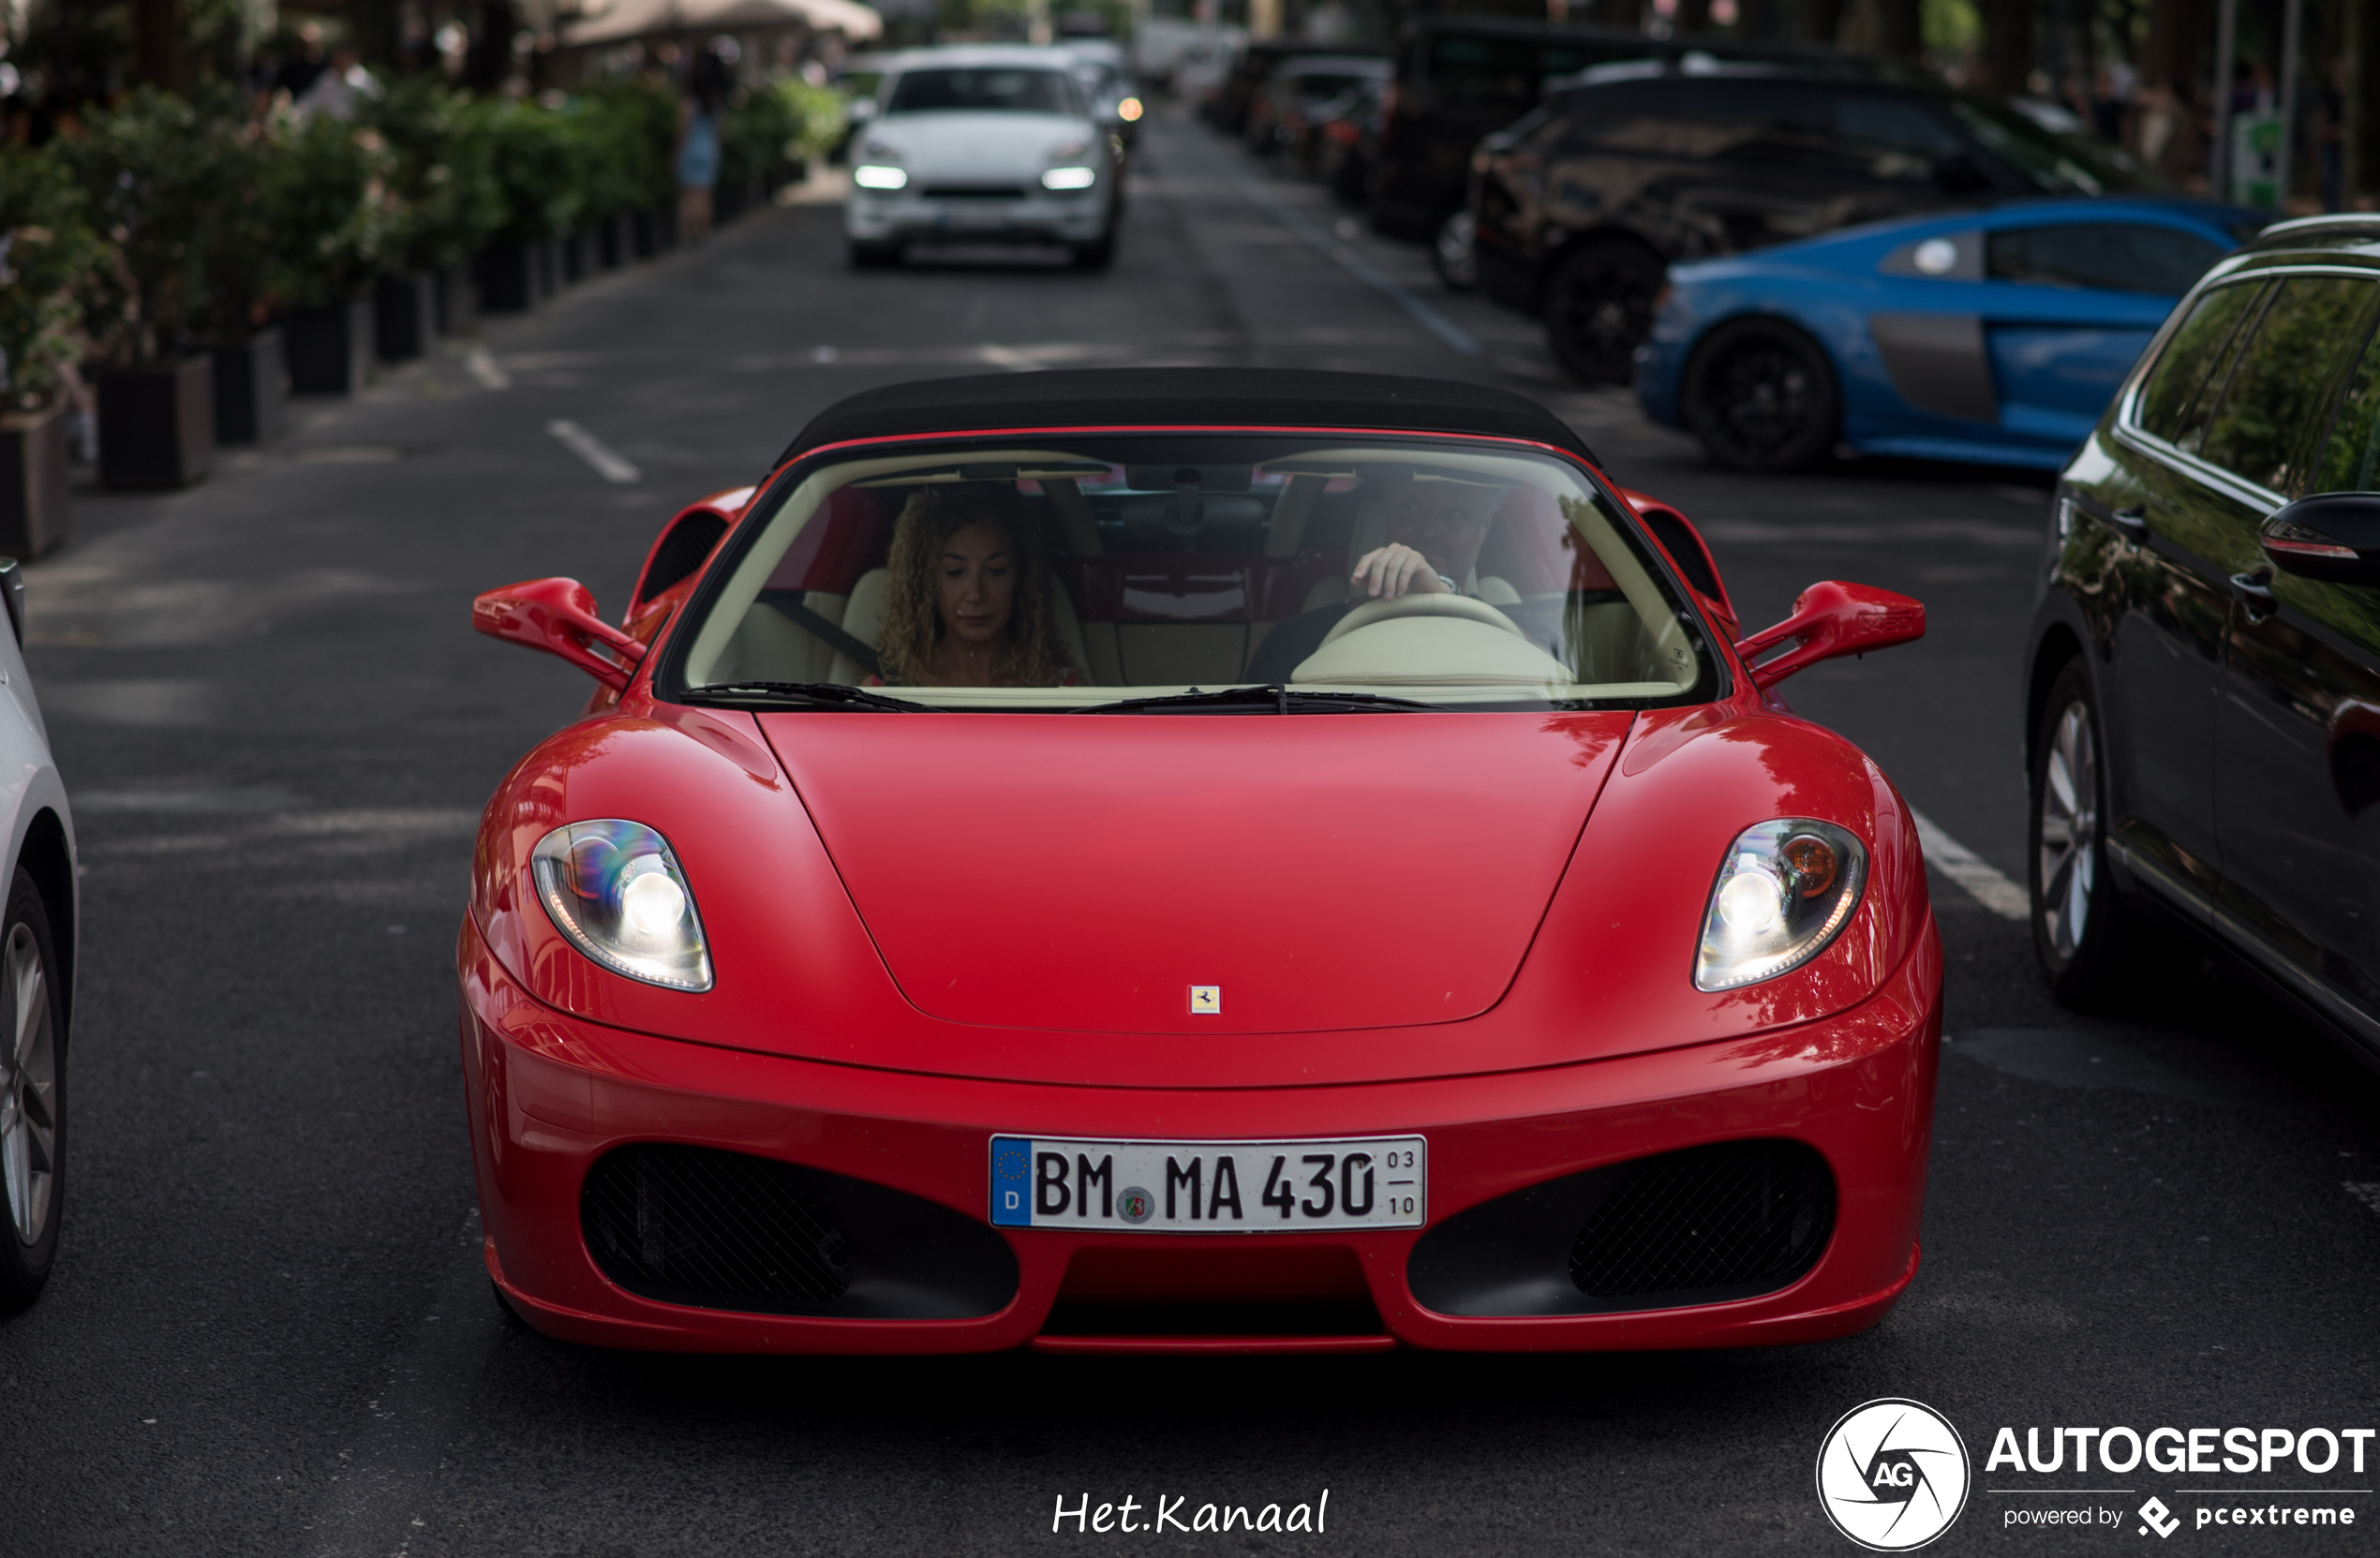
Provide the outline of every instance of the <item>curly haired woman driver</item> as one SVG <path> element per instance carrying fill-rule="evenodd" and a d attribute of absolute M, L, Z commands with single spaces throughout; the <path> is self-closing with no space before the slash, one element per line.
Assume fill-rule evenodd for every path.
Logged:
<path fill-rule="evenodd" d="M 884 675 L 877 685 L 1018 687 L 1073 685 L 1078 679 L 1057 629 L 1050 600 L 1057 586 L 1036 541 L 1033 520 L 1019 494 L 1005 483 L 965 483 L 924 488 L 910 497 L 898 518 L 888 561 L 888 596 L 876 646 Z"/>

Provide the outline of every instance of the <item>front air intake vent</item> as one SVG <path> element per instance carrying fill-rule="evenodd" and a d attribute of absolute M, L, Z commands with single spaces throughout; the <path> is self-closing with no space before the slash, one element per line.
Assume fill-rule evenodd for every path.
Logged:
<path fill-rule="evenodd" d="M 1019 1270 L 1007 1241 L 982 1222 L 903 1191 L 816 1168 L 728 1150 L 672 1143 L 640 1143 L 618 1148 L 595 1162 L 581 1192 L 582 1228 L 588 1252 L 605 1277 L 629 1292 L 663 1302 L 716 1310 L 872 1319 L 958 1319 L 995 1313 L 1014 1298 Z"/>
<path fill-rule="evenodd" d="M 1596 1298 L 1623 1299 L 1745 1289 L 1762 1292 L 1785 1285 L 1809 1269 L 1829 1239 L 1836 1210 L 1833 1180 L 1822 1156 L 1806 1145 L 1780 1139 L 1714 1144 L 1642 1160 L 1581 1228 L 1570 1249 L 1569 1272 L 1580 1292 Z"/>
<path fill-rule="evenodd" d="M 610 1153 L 590 1172 L 583 1195 L 583 1219 L 589 1246 L 611 1276 L 632 1290 L 703 1295 L 706 1307 L 759 1309 L 826 1303 L 844 1295 L 854 1272 L 847 1239 L 823 1209 L 786 1181 L 781 1164 L 741 1154 L 684 1146 L 647 1144 Z"/>
<path fill-rule="evenodd" d="M 1439 1313 L 1478 1317 L 1614 1313 L 1718 1303 L 1783 1290 L 1807 1274 L 1825 1252 L 1835 1223 L 1836 1189 L 1826 1160 L 1808 1145 L 1778 1138 L 1709 1144 L 1613 1164 L 1525 1187 L 1457 1213 L 1422 1235 L 1408 1259 L 1407 1279 L 1416 1299 Z"/>

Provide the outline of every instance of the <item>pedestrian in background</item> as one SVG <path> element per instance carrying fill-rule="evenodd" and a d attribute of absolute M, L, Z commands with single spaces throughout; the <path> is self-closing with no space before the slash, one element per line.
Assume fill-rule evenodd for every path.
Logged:
<path fill-rule="evenodd" d="M 714 192 L 721 170 L 721 152 L 720 126 L 731 83 L 726 64 L 715 48 L 706 47 L 695 55 L 689 71 L 687 94 L 681 109 L 682 125 L 677 161 L 677 178 L 680 188 L 679 228 L 683 241 L 695 244 L 707 239 L 712 227 Z"/>

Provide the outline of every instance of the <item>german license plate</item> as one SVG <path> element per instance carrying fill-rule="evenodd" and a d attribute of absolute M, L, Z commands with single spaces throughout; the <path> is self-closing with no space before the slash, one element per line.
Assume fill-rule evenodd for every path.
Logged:
<path fill-rule="evenodd" d="M 1247 1233 L 1420 1226 L 1427 1218 L 1427 1146 L 1422 1136 L 1276 1141 L 1149 1141 L 1037 1138 L 1000 1135 L 991 1138 L 991 1221 L 995 1225 L 1180 1233 Z"/>
<path fill-rule="evenodd" d="M 1011 207 L 1005 202 L 988 202 L 983 204 L 963 205 L 949 209 L 945 214 L 948 226 L 955 230 L 989 230 L 1004 227 L 1012 219 Z"/>

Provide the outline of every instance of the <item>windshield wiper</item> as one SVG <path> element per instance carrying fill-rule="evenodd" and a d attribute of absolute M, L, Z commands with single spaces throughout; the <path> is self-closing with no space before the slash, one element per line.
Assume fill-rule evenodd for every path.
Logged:
<path fill-rule="evenodd" d="M 838 683 L 756 681 L 707 685 L 687 690 L 677 701 L 703 706 L 796 705 L 906 712 L 926 710 L 929 705 L 885 696 L 863 689 Z"/>
<path fill-rule="evenodd" d="M 1071 713 L 1195 712 L 1203 708 L 1269 710 L 1282 714 L 1313 713 L 1440 711 L 1439 705 L 1367 693 L 1294 690 L 1276 683 L 1205 691 L 1195 690 L 1183 693 L 1129 699 L 1075 709 Z"/>

